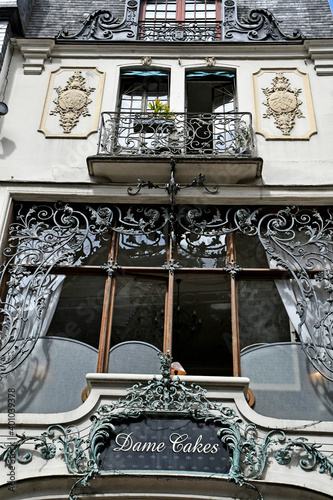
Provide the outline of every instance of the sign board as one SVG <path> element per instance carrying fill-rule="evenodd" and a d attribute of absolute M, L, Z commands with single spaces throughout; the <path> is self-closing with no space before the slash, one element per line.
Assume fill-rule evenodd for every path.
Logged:
<path fill-rule="evenodd" d="M 115 433 L 111 435 L 111 439 L 101 455 L 99 470 L 108 471 L 141 471 L 220 474 L 228 474 L 231 463 L 231 453 L 219 439 L 218 434 L 219 427 L 211 423 L 198 422 L 189 418 L 175 418 L 145 415 L 139 419 L 132 419 L 115 426 Z"/>

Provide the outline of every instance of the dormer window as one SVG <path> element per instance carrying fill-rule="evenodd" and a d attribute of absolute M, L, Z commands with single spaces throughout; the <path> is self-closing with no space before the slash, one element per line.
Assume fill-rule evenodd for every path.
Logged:
<path fill-rule="evenodd" d="M 208 20 L 212 21 L 217 20 L 221 20 L 221 1 L 211 0 L 147 0 L 142 3 L 141 19 L 148 21 L 197 21 Z"/>
<path fill-rule="evenodd" d="M 185 41 L 213 41 L 221 38 L 221 0 L 146 0 L 142 3 L 141 14 L 141 19 L 139 31 L 139 39 L 144 40 Z"/>

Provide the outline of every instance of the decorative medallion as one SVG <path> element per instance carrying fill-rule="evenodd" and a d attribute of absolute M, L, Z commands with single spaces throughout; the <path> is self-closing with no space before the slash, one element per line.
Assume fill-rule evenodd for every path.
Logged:
<path fill-rule="evenodd" d="M 51 73 L 39 130 L 44 133 L 46 137 L 73 138 L 88 137 L 92 132 L 97 132 L 100 115 L 101 102 L 105 75 L 94 67 L 62 67 Z"/>
<path fill-rule="evenodd" d="M 295 118 L 305 118 L 299 107 L 304 103 L 298 99 L 298 95 L 303 91 L 300 89 L 291 90 L 290 81 L 281 73 L 277 73 L 275 78 L 272 81 L 272 87 L 262 89 L 267 99 L 263 104 L 268 108 L 266 113 L 262 116 L 265 118 L 269 118 L 273 116 L 277 127 L 282 131 L 283 135 L 290 135 L 290 132 L 295 124 Z"/>
<path fill-rule="evenodd" d="M 65 133 L 70 133 L 78 122 L 81 116 L 90 116 L 87 106 L 93 101 L 89 97 L 90 94 L 96 90 L 96 89 L 92 87 L 86 88 L 86 81 L 81 71 L 77 70 L 72 77 L 70 77 L 64 89 L 57 87 L 56 89 L 58 96 L 53 102 L 56 104 L 56 108 L 50 112 L 50 115 L 60 114 L 60 123 Z"/>
<path fill-rule="evenodd" d="M 277 68 L 275 69 L 262 69 L 253 75 L 255 105 L 256 109 L 255 118 L 255 131 L 261 134 L 267 139 L 299 139 L 308 140 L 313 134 L 317 132 L 314 115 L 308 74 L 302 72 L 295 68 Z M 272 116 L 274 120 L 269 120 Z"/>

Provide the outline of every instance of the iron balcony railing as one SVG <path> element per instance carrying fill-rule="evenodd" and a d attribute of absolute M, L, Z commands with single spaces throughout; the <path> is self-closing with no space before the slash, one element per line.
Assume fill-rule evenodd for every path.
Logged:
<path fill-rule="evenodd" d="M 198 155 L 203 156 L 254 155 L 254 139 L 251 113 L 203 113 L 199 114 L 189 113 L 172 113 L 161 115 L 150 113 L 121 113 L 103 112 L 102 115 L 98 150 L 98 154 L 117 155 L 140 155 L 153 156 Z"/>
<path fill-rule="evenodd" d="M 205 41 L 219 41 L 222 37 L 222 23 L 217 21 L 140 21 L 138 29 L 138 39 L 145 41 L 168 41 L 172 42 L 195 41 Z"/>

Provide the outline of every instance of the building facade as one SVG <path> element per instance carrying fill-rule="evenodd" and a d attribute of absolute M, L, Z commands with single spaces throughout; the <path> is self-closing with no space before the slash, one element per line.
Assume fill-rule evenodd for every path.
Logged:
<path fill-rule="evenodd" d="M 328 1 L 237 0 L 79 0 L 13 0 L 0 3 L 0 136 L 1 330 L 0 359 L 0 499 L 161 498 L 280 500 L 298 498 L 322 500 L 332 497 L 333 459 L 333 344 L 332 321 L 333 147 L 332 143 L 333 19 Z"/>

